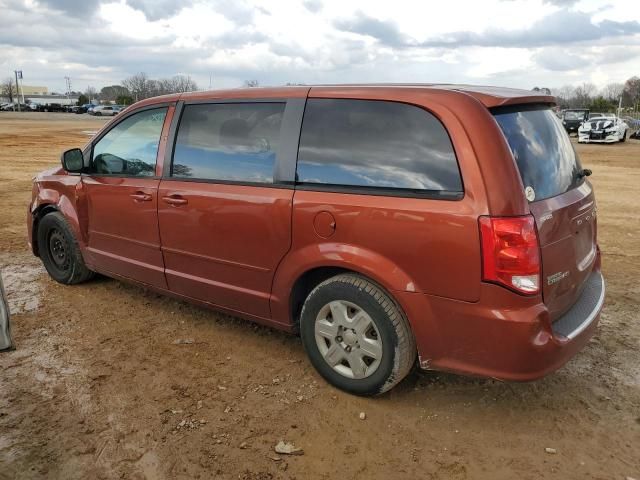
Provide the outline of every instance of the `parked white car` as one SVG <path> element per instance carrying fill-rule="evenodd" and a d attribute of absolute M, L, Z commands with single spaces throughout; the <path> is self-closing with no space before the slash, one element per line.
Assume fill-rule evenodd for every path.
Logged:
<path fill-rule="evenodd" d="M 621 119 L 608 113 L 607 116 L 603 116 L 590 118 L 581 125 L 578 130 L 578 143 L 608 143 L 623 142 L 626 140 L 628 125 Z"/>
<path fill-rule="evenodd" d="M 92 112 L 87 112 L 89 113 L 96 116 L 113 116 L 117 114 L 119 110 L 115 110 L 114 106 L 108 105 L 99 105 L 94 107 Z"/>

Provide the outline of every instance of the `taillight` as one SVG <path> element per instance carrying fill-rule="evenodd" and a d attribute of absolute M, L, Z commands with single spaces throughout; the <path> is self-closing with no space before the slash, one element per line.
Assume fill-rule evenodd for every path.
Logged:
<path fill-rule="evenodd" d="M 537 294 L 540 289 L 540 255 L 538 238 L 534 218 L 528 215 L 515 217 L 496 217 L 480 216 L 479 221 L 482 246 L 483 280 L 500 284 L 523 294 Z"/>

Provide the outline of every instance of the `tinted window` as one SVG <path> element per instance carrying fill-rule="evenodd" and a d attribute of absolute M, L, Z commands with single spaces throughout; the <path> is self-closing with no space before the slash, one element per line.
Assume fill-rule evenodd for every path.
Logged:
<path fill-rule="evenodd" d="M 579 174 L 582 168 L 577 155 L 561 122 L 547 107 L 543 109 L 511 110 L 494 112 L 495 117 L 507 140 L 517 164 L 524 186 L 533 188 L 536 201 L 561 194 L 577 186 L 581 181 Z"/>
<path fill-rule="evenodd" d="M 462 192 L 462 184 L 456 159 L 451 142 L 443 126 L 433 115 L 418 107 L 394 102 L 377 101 L 326 99 L 311 99 L 306 104 L 301 135 L 297 168 L 298 182 L 366 187 Z"/>
<path fill-rule="evenodd" d="M 134 176 L 154 176 L 158 146 L 167 108 L 158 108 L 144 111 L 130 116 L 118 124 L 96 143 L 93 150 L 92 172 L 98 174 L 122 174 Z"/>
<path fill-rule="evenodd" d="M 231 103 L 229 104 L 213 104 L 189 105 L 185 107 L 178 132 L 173 159 L 172 176 L 176 177 L 234 181 L 265 183 L 272 183 L 281 124 L 285 103 Z"/>

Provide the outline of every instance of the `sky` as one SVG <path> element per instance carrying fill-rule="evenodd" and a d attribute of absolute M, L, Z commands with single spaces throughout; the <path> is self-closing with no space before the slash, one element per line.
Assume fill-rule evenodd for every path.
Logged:
<path fill-rule="evenodd" d="M 14 70 L 23 70 L 25 85 L 46 85 L 50 91 L 65 92 L 65 76 L 71 77 L 72 91 L 117 84 L 130 75 L 144 71 L 150 78 L 190 75 L 201 88 L 225 88 L 241 86 L 245 80 L 258 80 L 261 86 L 293 83 L 422 82 L 464 83 L 505 86 L 529 89 L 591 82 L 600 87 L 612 82 L 622 82 L 634 75 L 640 76 L 640 0 L 430 0 L 294 0 L 0 0 L 0 80 L 13 75 Z"/>

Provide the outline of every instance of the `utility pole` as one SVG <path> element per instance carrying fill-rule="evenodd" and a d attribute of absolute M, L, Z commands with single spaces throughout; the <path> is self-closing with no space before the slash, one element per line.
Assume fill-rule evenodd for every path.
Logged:
<path fill-rule="evenodd" d="M 25 104 L 25 102 L 23 88 L 23 73 L 21 70 L 17 72 L 20 80 L 21 80 L 20 87 L 20 93 L 22 97 L 22 104 Z"/>
<path fill-rule="evenodd" d="M 69 99 L 71 88 L 71 82 L 70 77 L 66 76 L 65 75 L 66 87 L 66 95 L 68 103 L 69 105 Z"/>
<path fill-rule="evenodd" d="M 617 111 L 617 115 L 619 118 L 622 112 L 622 96 L 620 96 L 619 101 L 618 109 Z"/>
<path fill-rule="evenodd" d="M 18 109 L 19 113 L 21 111 L 20 100 L 18 90 L 18 71 L 16 70 L 13 72 L 15 73 L 16 85 L 16 95 L 18 102 Z M 22 72 L 20 72 L 20 77 L 22 76 Z M 15 107 L 14 105 L 14 109 L 15 111 Z"/>

